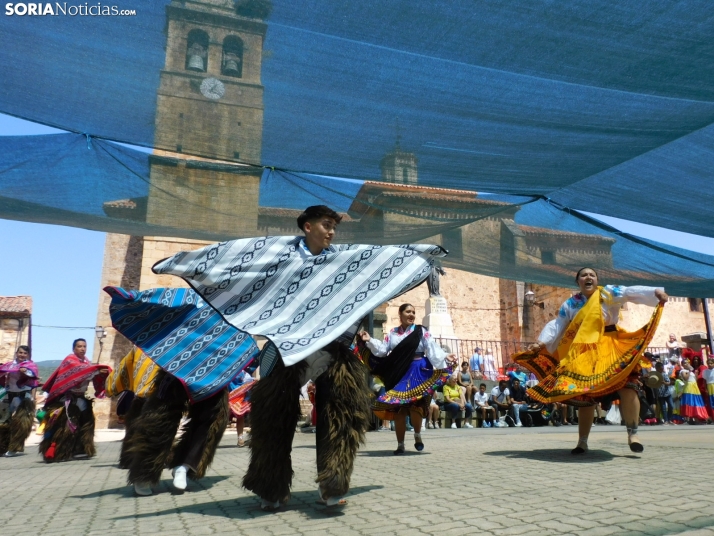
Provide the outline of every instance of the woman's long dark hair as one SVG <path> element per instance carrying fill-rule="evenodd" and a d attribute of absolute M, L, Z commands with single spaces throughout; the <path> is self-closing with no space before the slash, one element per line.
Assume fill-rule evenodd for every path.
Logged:
<path fill-rule="evenodd" d="M 411 304 L 409 303 L 405 303 L 401 305 L 400 306 L 398 310 L 399 314 L 401 314 L 405 311 L 407 307 L 415 307 Z"/>
<path fill-rule="evenodd" d="M 596 277 L 598 280 L 599 282 L 599 277 L 595 269 L 586 266 L 579 269 L 575 276 L 575 281 L 577 284 L 581 272 L 587 269 L 591 270 L 595 273 Z"/>

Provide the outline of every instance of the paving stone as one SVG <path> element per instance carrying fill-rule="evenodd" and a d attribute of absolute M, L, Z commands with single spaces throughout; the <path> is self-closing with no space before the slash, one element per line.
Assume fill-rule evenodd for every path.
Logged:
<path fill-rule="evenodd" d="M 45 536 L 201 535 L 228 534 L 235 536 L 350 536 L 490 535 L 529 534 L 596 536 L 623 534 L 714 536 L 714 512 L 683 510 L 680 501 L 657 501 L 658 480 L 649 477 L 650 468 L 676 465 L 681 474 L 701 474 L 701 459 L 714 459 L 714 427 L 642 430 L 647 449 L 641 457 L 630 457 L 620 427 L 595 427 L 590 439 L 591 452 L 581 458 L 569 455 L 577 430 L 546 428 L 512 429 L 489 434 L 487 430 L 428 430 L 427 451 L 393 458 L 394 435 L 370 433 L 355 463 L 348 507 L 332 512 L 316 505 L 314 435 L 296 434 L 292 456 L 295 473 L 291 500 L 286 508 L 271 515 L 260 511 L 258 500 L 240 486 L 250 457 L 246 449 L 220 448 L 206 479 L 191 484 L 185 494 L 173 495 L 167 470 L 153 497 L 136 498 L 125 482 L 126 473 L 116 467 L 120 444 L 116 440 L 99 444 L 98 457 L 85 463 L 42 464 L 33 450 L 26 456 L 0 461 L 3 487 L 14 491 L 4 496 L 0 524 L 8 534 L 41 534 Z M 666 493 L 671 497 L 691 497 L 691 479 L 669 479 Z M 704 479 L 696 490 L 703 496 L 714 496 L 714 484 Z M 20 519 L 14 514 L 31 505 L 33 516 Z M 227 432 L 222 444 L 226 447 L 233 445 L 236 433 Z"/>

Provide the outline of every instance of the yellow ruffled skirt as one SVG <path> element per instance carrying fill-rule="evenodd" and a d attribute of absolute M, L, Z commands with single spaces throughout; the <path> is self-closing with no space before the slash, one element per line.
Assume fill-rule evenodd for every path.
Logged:
<path fill-rule="evenodd" d="M 601 335 L 597 343 L 582 345 L 575 357 L 561 360 L 551 355 L 545 349 L 538 352 L 525 351 L 514 355 L 514 361 L 527 368 L 537 376 L 539 384 L 527 390 L 527 394 L 533 399 L 543 403 L 561 402 L 566 401 L 585 403 L 592 403 L 598 398 L 612 393 L 624 387 L 632 375 L 637 375 L 646 362 L 642 362 L 642 355 L 653 338 L 663 311 L 662 305 L 658 305 L 646 326 L 634 332 L 626 332 L 618 327 L 616 331 L 606 332 Z"/>

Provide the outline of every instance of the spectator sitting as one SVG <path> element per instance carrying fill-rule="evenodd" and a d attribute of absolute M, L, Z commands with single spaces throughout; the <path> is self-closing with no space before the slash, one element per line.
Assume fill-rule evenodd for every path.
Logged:
<path fill-rule="evenodd" d="M 526 391 L 521 385 L 519 378 L 514 378 L 512 388 L 509 389 L 511 401 L 511 411 L 514 418 L 516 427 L 521 427 L 522 425 L 520 417 L 520 413 L 521 409 L 527 409 L 528 405 L 526 401 Z"/>
<path fill-rule="evenodd" d="M 465 400 L 469 402 L 473 402 L 473 397 L 476 392 L 476 388 L 473 380 L 472 375 L 469 370 L 469 365 L 466 361 L 461 364 L 461 370 L 458 374 L 457 382 L 459 386 L 463 387 L 465 390 Z"/>
<path fill-rule="evenodd" d="M 464 426 L 467 428 L 473 428 L 469 421 L 471 420 L 473 409 L 472 405 L 465 400 L 462 388 L 457 385 L 457 374 L 452 374 L 443 388 L 444 400 L 444 411 L 450 414 L 452 421 L 451 428 L 457 428 L 456 419 L 460 420 L 459 414 L 463 409 L 467 421 Z"/>
<path fill-rule="evenodd" d="M 528 379 L 528 375 L 522 368 L 515 364 L 513 364 L 508 371 L 507 375 L 509 378 L 509 391 L 513 388 L 514 381 L 519 380 L 522 387 L 526 386 L 526 382 Z"/>
<path fill-rule="evenodd" d="M 495 412 L 495 408 L 489 405 L 489 396 L 486 392 L 486 385 L 482 382 L 479 387 L 479 391 L 474 395 L 474 409 L 481 412 L 482 418 L 482 428 L 488 428 L 494 426 Z"/>
<path fill-rule="evenodd" d="M 501 412 L 507 415 L 511 406 L 510 392 L 507 387 L 507 380 L 501 379 L 499 382 L 498 386 L 494 387 L 491 392 L 490 403 L 495 410 L 497 419 L 496 419 L 494 427 L 499 427 L 508 426 L 504 423 L 501 424 L 499 416 Z"/>
<path fill-rule="evenodd" d="M 440 413 L 441 409 L 436 400 L 436 395 L 434 395 L 431 400 L 427 416 L 427 428 L 435 429 L 440 427 Z"/>

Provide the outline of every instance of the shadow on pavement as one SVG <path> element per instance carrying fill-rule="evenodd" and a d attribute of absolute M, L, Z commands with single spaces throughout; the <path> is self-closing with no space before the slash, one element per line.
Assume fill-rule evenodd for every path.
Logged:
<path fill-rule="evenodd" d="M 265 512 L 260 509 L 260 501 L 256 496 L 184 505 L 179 507 L 112 518 L 116 520 L 123 519 L 137 519 L 181 513 L 189 513 L 236 519 L 254 519 L 266 516 L 278 515 L 283 512 L 298 511 L 310 518 L 319 519 L 344 515 L 346 509 L 350 508 L 349 504 L 342 508 L 329 508 L 316 504 L 318 497 L 317 489 L 300 491 L 291 494 L 290 501 L 275 512 Z M 364 486 L 352 488 L 346 497 L 349 501 L 351 496 L 377 489 L 383 489 L 382 485 Z"/>
<path fill-rule="evenodd" d="M 125 497 L 135 497 L 133 486 L 129 485 L 107 489 L 82 495 L 74 495 L 69 497 L 74 498 L 82 498 L 87 499 L 92 498 L 96 498 L 108 495 L 115 495 Z M 198 481 L 189 481 L 187 493 L 196 492 L 209 489 L 217 483 L 228 479 L 228 476 L 214 475 L 216 476 L 208 476 Z M 174 490 L 171 484 L 171 478 L 167 479 L 163 479 L 157 486 L 153 487 L 153 496 L 164 493 L 177 494 L 175 495 L 186 493 Z"/>
<path fill-rule="evenodd" d="M 587 453 L 579 455 L 572 455 L 568 449 L 540 449 L 538 450 L 516 451 L 500 451 L 484 452 L 483 455 L 516 459 L 526 459 L 530 460 L 560 463 L 600 463 L 604 461 L 610 461 L 616 458 L 621 458 L 640 459 L 640 456 L 630 455 L 615 455 L 607 451 L 601 450 L 589 450 Z"/>
<path fill-rule="evenodd" d="M 413 450 L 407 450 L 401 455 L 394 455 L 394 450 L 393 449 L 389 450 L 369 451 L 358 452 L 358 456 L 365 457 L 385 457 L 392 458 L 396 459 L 400 457 L 411 456 L 422 456 L 429 455 L 431 452 L 425 451 L 420 452 Z"/>

